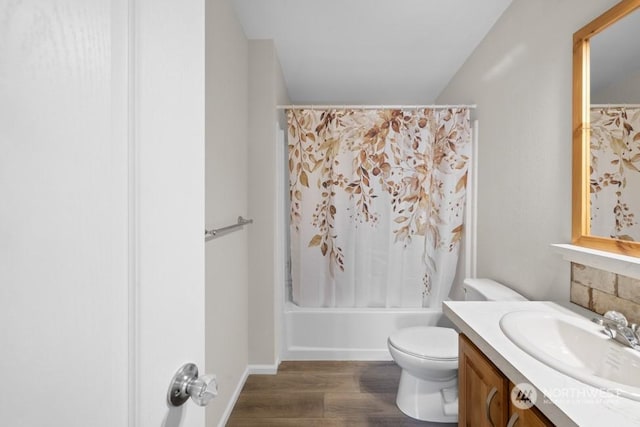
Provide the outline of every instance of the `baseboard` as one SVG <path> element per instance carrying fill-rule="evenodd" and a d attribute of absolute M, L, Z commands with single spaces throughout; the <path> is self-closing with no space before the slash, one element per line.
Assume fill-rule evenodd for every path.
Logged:
<path fill-rule="evenodd" d="M 218 427 L 224 427 L 228 421 L 229 418 L 238 399 L 246 381 L 249 375 L 255 374 L 258 375 L 276 375 L 280 361 L 278 359 L 274 365 L 260 365 L 256 364 L 252 365 L 248 365 L 241 377 L 221 418 L 220 422 L 218 423 Z"/>
<path fill-rule="evenodd" d="M 233 393 L 218 424 L 218 427 L 225 427 L 229 418 L 238 399 L 250 372 L 249 367 L 247 367 L 243 373 L 238 384 Z"/>
<path fill-rule="evenodd" d="M 261 364 L 257 364 L 249 365 L 248 368 L 249 374 L 266 375 L 273 375 L 277 374 L 278 368 L 281 360 L 277 360 L 275 364 L 271 365 Z"/>

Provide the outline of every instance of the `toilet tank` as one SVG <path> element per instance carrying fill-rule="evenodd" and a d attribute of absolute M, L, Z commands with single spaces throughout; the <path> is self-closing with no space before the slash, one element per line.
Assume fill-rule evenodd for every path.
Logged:
<path fill-rule="evenodd" d="M 466 278 L 463 287 L 465 296 L 464 301 L 527 301 L 527 299 L 513 290 L 502 284 L 490 279 L 476 279 Z"/>

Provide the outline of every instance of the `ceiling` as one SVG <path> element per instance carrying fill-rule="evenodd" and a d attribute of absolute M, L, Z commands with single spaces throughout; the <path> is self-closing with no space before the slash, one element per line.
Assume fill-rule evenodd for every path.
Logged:
<path fill-rule="evenodd" d="M 291 99 L 293 103 L 334 104 L 419 104 L 432 103 L 508 6 L 511 0 L 233 0 L 237 15 L 248 39 L 273 39 Z"/>

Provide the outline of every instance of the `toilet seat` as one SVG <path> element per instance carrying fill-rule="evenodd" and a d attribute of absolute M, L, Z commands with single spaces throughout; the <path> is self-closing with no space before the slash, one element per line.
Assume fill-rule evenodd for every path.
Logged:
<path fill-rule="evenodd" d="M 454 361 L 458 359 L 458 335 L 452 328 L 418 326 L 416 327 L 405 328 L 392 333 L 388 340 L 390 345 L 402 352 L 421 359 L 437 361 Z"/>

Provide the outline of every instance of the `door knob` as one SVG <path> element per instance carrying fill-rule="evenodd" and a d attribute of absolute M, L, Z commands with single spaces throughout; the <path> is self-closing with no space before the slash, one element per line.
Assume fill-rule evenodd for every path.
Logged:
<path fill-rule="evenodd" d="M 173 378 L 167 394 L 167 399 L 170 405 L 177 407 L 185 403 L 189 397 L 199 406 L 205 406 L 218 395 L 218 389 L 215 375 L 210 375 L 198 376 L 198 369 L 196 365 L 192 363 L 187 363 L 180 368 L 176 373 Z"/>

